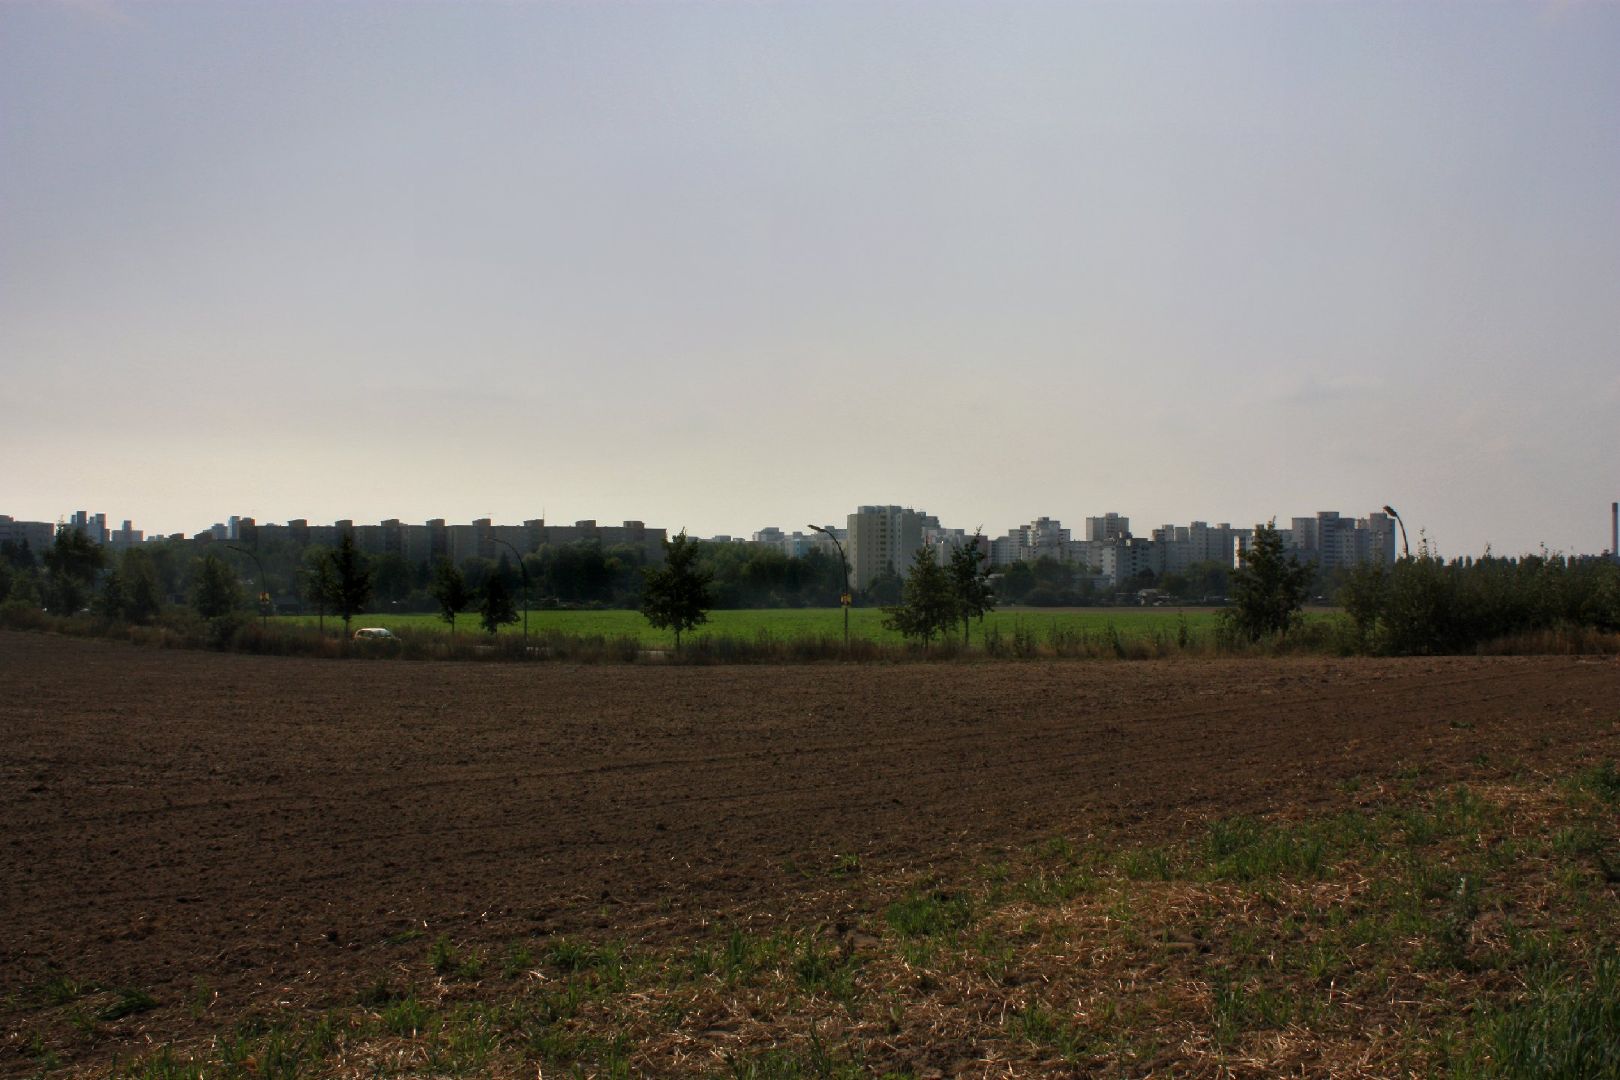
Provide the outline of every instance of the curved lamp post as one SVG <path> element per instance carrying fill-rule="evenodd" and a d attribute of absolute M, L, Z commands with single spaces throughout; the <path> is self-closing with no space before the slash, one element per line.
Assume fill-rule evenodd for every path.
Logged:
<path fill-rule="evenodd" d="M 267 629 L 268 607 L 270 603 L 267 578 L 261 561 L 255 552 L 233 545 L 225 545 L 229 549 L 247 555 L 254 561 L 258 570 L 261 589 L 261 597 L 259 606 L 261 611 L 261 629 Z"/>
<path fill-rule="evenodd" d="M 517 561 L 522 578 L 524 591 L 523 604 L 523 618 L 524 658 L 528 659 L 528 638 L 529 580 L 522 556 L 512 544 L 497 537 L 489 536 L 490 540 L 505 547 L 512 552 Z"/>
<path fill-rule="evenodd" d="M 1409 560 L 1410 554 L 1404 522 L 1398 512 L 1392 506 L 1386 505 L 1382 509 L 1396 520 L 1400 527 L 1402 539 L 1403 554 L 1403 558 Z"/>
<path fill-rule="evenodd" d="M 844 584 L 840 601 L 843 608 L 843 618 L 844 642 L 846 653 L 849 649 L 849 611 L 852 600 L 849 582 L 849 565 L 841 544 L 831 526 L 821 526 L 810 524 L 807 528 L 827 536 L 833 543 L 839 555 Z"/>

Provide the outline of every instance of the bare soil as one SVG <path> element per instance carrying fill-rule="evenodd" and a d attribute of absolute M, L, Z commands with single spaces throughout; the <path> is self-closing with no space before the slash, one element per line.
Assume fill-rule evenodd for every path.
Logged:
<path fill-rule="evenodd" d="M 438 935 L 491 945 L 560 932 L 654 943 L 702 933 L 720 924 L 846 918 L 817 884 L 840 855 L 884 876 L 952 871 L 1053 833 L 1172 838 L 1218 814 L 1301 815 L 1347 802 L 1350 779 L 1414 774 L 1431 783 L 1620 756 L 1620 664 L 1579 658 L 1305 659 L 709 667 L 327 661 L 143 649 L 110 642 L 0 632 L 0 1022 L 10 1043 L 26 1023 L 18 996 L 58 974 L 96 986 L 144 988 L 158 1007 L 128 1021 L 127 1041 L 176 1039 L 220 1024 L 186 1010 L 201 986 L 235 1009 L 319 1007 L 342 1000 Z M 27 1059 L 7 1051 L 0 1074 L 27 1072 Z"/>

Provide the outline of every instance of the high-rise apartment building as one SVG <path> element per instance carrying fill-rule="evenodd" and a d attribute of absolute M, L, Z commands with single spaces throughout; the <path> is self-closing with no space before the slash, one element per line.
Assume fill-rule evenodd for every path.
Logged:
<path fill-rule="evenodd" d="M 847 517 L 848 542 L 847 551 L 851 566 L 851 585 L 858 590 L 866 588 L 872 580 L 890 569 L 904 575 L 916 551 L 924 545 L 924 530 L 939 528 L 938 519 L 909 507 L 861 506 Z"/>
<path fill-rule="evenodd" d="M 1100 516 L 1086 518 L 1086 539 L 1093 541 L 1114 541 L 1127 538 L 1131 536 L 1129 519 L 1112 511 Z"/>

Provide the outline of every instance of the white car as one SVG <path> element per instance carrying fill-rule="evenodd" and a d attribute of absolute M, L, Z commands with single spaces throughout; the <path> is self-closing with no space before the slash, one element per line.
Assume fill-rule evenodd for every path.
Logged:
<path fill-rule="evenodd" d="M 356 630 L 353 635 L 353 639 L 357 641 L 365 640 L 396 641 L 400 640 L 389 629 L 378 627 L 365 627 Z"/>

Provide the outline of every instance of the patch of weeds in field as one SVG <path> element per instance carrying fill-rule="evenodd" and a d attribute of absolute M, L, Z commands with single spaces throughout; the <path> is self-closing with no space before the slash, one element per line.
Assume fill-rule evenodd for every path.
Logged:
<path fill-rule="evenodd" d="M 859 1080 L 872 1075 L 857 1056 L 846 1050 L 841 1053 L 829 1048 L 812 1024 L 805 1049 L 801 1051 L 782 1048 L 774 1048 L 743 1057 L 730 1053 L 726 1055 L 724 1076 L 733 1080 Z"/>
<path fill-rule="evenodd" d="M 1610 953 L 1598 958 L 1587 978 L 1564 967 L 1550 967 L 1540 972 L 1525 999 L 1511 1005 L 1487 1009 L 1477 1026 L 1475 1039 L 1453 1068 L 1453 1076 L 1463 1080 L 1474 1078 L 1511 1078 L 1517 1080 L 1579 1080 L 1620 1075 L 1620 956 Z"/>
<path fill-rule="evenodd" d="M 122 1069 L 115 1065 L 115 1075 L 122 1080 L 204 1080 L 208 1073 L 203 1064 L 178 1057 L 170 1047 L 164 1047 L 150 1056 Z"/>
<path fill-rule="evenodd" d="M 1210 1021 L 1212 1034 L 1218 1044 L 1230 1048 L 1248 1031 L 1280 1029 L 1295 1021 L 1302 1011 L 1303 1002 L 1300 996 L 1283 987 L 1264 986 L 1259 982 L 1217 981 L 1211 988 Z"/>
<path fill-rule="evenodd" d="M 1170 848 L 1159 846 L 1143 848 L 1130 848 L 1118 854 L 1116 862 L 1121 872 L 1131 881 L 1170 881 L 1179 877 L 1181 872 Z"/>
<path fill-rule="evenodd" d="M 1379 828 L 1387 834 L 1397 833 L 1408 847 L 1426 847 L 1445 840 L 1478 839 L 1483 830 L 1498 824 L 1501 810 L 1468 787 L 1458 786 L 1437 796 L 1426 805 L 1397 808 L 1386 812 Z"/>
<path fill-rule="evenodd" d="M 1308 830 L 1269 825 L 1250 818 L 1230 818 L 1212 822 L 1204 841 L 1202 854 L 1210 879 L 1243 882 L 1285 877 L 1320 877 L 1324 868 L 1324 843 Z"/>
<path fill-rule="evenodd" d="M 1405 790 L 1411 791 L 1414 784 L 1424 776 L 1427 770 L 1421 763 L 1413 762 L 1406 762 L 1398 765 L 1393 774 L 1393 778 L 1402 785 Z"/>
<path fill-rule="evenodd" d="M 1609 804 L 1620 802 L 1620 769 L 1613 760 L 1603 762 L 1582 771 L 1572 778 L 1568 786 L 1572 793 Z"/>
<path fill-rule="evenodd" d="M 530 1052 L 552 1064 L 572 1066 L 571 1074 L 578 1077 L 627 1078 L 631 1076 L 629 1038 L 621 1032 L 610 1038 L 588 1032 L 573 1032 L 551 1027 L 529 1043 Z"/>
<path fill-rule="evenodd" d="M 964 928 L 972 922 L 972 909 L 966 897 L 938 890 L 914 892 L 888 906 L 885 913 L 886 922 L 898 933 L 905 938 L 926 937 L 951 932 Z"/>
<path fill-rule="evenodd" d="M 79 1001 L 66 1008 L 64 1015 L 70 1026 L 81 1036 L 88 1040 L 96 1037 L 99 1031 L 97 1014 L 89 1008 L 87 1002 Z"/>
<path fill-rule="evenodd" d="M 983 975 L 994 983 L 999 985 L 1008 984 L 1017 966 L 1018 950 L 1007 941 L 1005 934 L 991 930 L 985 930 L 976 935 L 971 944 L 978 968 Z"/>
<path fill-rule="evenodd" d="M 26 1041 L 21 1048 L 23 1054 L 32 1059 L 42 1075 L 61 1066 L 60 1056 L 45 1042 L 43 1035 L 35 1031 Z"/>
<path fill-rule="evenodd" d="M 441 934 L 429 946 L 427 957 L 430 968 L 437 974 L 443 976 L 450 975 L 459 965 L 461 958 L 448 937 Z"/>
<path fill-rule="evenodd" d="M 1074 1063 L 1087 1053 L 1089 1041 L 1078 1022 L 1064 1018 L 1051 1008 L 1035 1000 L 1011 1016 L 1009 1025 L 1015 1033 L 1048 1054 L 1055 1054 L 1067 1062 Z"/>
<path fill-rule="evenodd" d="M 425 931 L 418 927 L 414 927 L 388 935 L 384 940 L 387 945 L 395 946 L 409 943 L 420 939 L 425 936 Z"/>
<path fill-rule="evenodd" d="M 812 935 L 806 935 L 798 944 L 792 959 L 792 969 L 799 987 L 811 993 L 822 993 L 847 1006 L 852 1004 L 858 996 L 855 977 L 860 962 L 853 952 L 847 954 L 822 944 Z"/>
<path fill-rule="evenodd" d="M 188 1012 L 193 1020 L 199 1020 L 203 1017 L 218 998 L 218 994 L 206 980 L 197 980 L 193 985 L 187 999 Z"/>
<path fill-rule="evenodd" d="M 218 1052 L 224 1075 L 263 1078 L 267 1080 L 292 1080 L 318 1070 L 320 1064 L 340 1043 L 339 1023 L 329 1014 L 324 1014 L 302 1029 L 291 1024 L 273 1023 L 254 1023 L 242 1025 L 233 1035 L 218 1041 Z"/>
<path fill-rule="evenodd" d="M 1552 849 L 1554 853 L 1569 858 L 1589 858 L 1602 853 L 1606 846 L 1606 838 L 1597 828 L 1588 824 L 1577 824 L 1562 828 L 1555 832 L 1552 839 Z"/>
<path fill-rule="evenodd" d="M 566 974 L 588 973 L 595 987 L 600 990 L 618 990 L 624 987 L 634 966 L 624 944 L 614 941 L 596 944 L 569 938 L 557 938 L 549 943 L 543 953 L 543 960 Z"/>
<path fill-rule="evenodd" d="M 1418 952 L 1416 961 L 1419 966 L 1434 969 L 1447 968 L 1470 970 L 1473 966 L 1469 951 L 1470 928 L 1480 911 L 1480 887 L 1478 877 L 1462 874 L 1444 896 L 1444 909 L 1433 922 L 1429 940 Z"/>
<path fill-rule="evenodd" d="M 1049 861 L 1059 861 L 1066 864 L 1073 865 L 1078 859 L 1078 854 L 1071 840 L 1067 836 L 1055 835 L 1038 845 L 1037 854 L 1040 858 Z"/>
<path fill-rule="evenodd" d="M 5 1001 L 8 1006 L 34 1010 L 59 1007 L 71 1004 L 88 995 L 96 992 L 98 987 L 63 974 L 57 974 L 37 984 L 7 995 Z"/>
<path fill-rule="evenodd" d="M 511 942 L 502 955 L 500 969 L 503 978 L 513 979 L 525 974 L 531 970 L 534 964 L 534 956 L 526 943 L 519 941 Z"/>
<path fill-rule="evenodd" d="M 395 990 L 386 977 L 380 977 L 356 996 L 356 1003 L 365 1009 L 380 1009 L 407 996 Z"/>
<path fill-rule="evenodd" d="M 472 1004 L 454 1010 L 445 1016 L 438 1028 L 438 1037 L 429 1048 L 428 1065 L 437 1073 L 466 1074 L 480 1072 L 501 1044 L 501 1032 L 497 1017 L 499 1012 L 481 1004 Z"/>
<path fill-rule="evenodd" d="M 557 1025 L 572 1020 L 577 1017 L 590 996 L 581 984 L 572 981 L 560 987 L 549 987 L 527 995 L 509 1007 L 503 1017 L 503 1025 L 508 1032 L 532 1047 L 536 1047 L 548 1037 L 548 1033 Z"/>
<path fill-rule="evenodd" d="M 461 956 L 455 968 L 455 976 L 459 979 L 469 981 L 475 981 L 481 978 L 485 969 L 486 959 L 485 953 L 478 949 L 470 949 Z"/>
<path fill-rule="evenodd" d="M 987 903 L 993 905 L 1001 903 L 1007 896 L 1006 890 L 1013 877 L 1012 867 L 1006 859 L 1000 859 L 983 865 L 979 868 L 977 876 L 983 884 Z"/>
<path fill-rule="evenodd" d="M 403 1037 L 413 1038 L 426 1029 L 430 1019 L 430 1010 L 412 993 L 404 997 L 390 1002 L 382 1008 L 380 1015 L 381 1024 L 387 1032 Z"/>
<path fill-rule="evenodd" d="M 728 984 L 745 981 L 777 964 L 782 950 L 780 942 L 774 939 L 751 935 L 740 929 L 733 929 L 715 956 L 715 972 Z"/>
<path fill-rule="evenodd" d="M 831 873 L 836 876 L 851 876 L 859 874 L 862 869 L 861 857 L 857 854 L 839 854 L 834 857 L 831 869 Z"/>
<path fill-rule="evenodd" d="M 1038 906 L 1054 906 L 1097 891 L 1102 882 L 1096 875 L 1086 870 L 1077 868 L 1058 872 L 1049 872 L 1043 868 L 1036 871 L 1034 875 L 1020 882 L 1014 893 L 1018 898 Z"/>
<path fill-rule="evenodd" d="M 112 1022 L 157 1008 L 158 1002 L 152 995 L 138 988 L 124 988 L 117 991 L 117 998 L 105 1006 L 97 1015 L 98 1019 L 105 1022 Z"/>
<path fill-rule="evenodd" d="M 1561 931 L 1551 928 L 1539 930 L 1522 926 L 1510 919 L 1504 922 L 1501 947 L 1492 955 L 1496 967 L 1503 969 L 1534 970 L 1550 966 L 1567 949 L 1567 940 Z"/>

